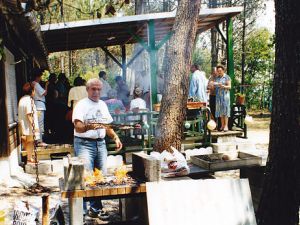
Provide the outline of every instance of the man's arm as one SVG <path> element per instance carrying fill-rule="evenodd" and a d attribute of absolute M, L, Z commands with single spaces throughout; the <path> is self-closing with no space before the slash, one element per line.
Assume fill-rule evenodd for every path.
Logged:
<path fill-rule="evenodd" d="M 116 151 L 118 151 L 122 149 L 122 144 L 118 136 L 114 131 L 114 130 L 110 128 L 106 128 L 106 132 L 108 136 L 114 140 L 116 144 Z"/>
<path fill-rule="evenodd" d="M 76 131 L 76 132 L 81 133 L 87 132 L 89 130 L 94 130 L 102 127 L 97 124 L 84 124 L 82 121 L 75 119 L 74 123 L 74 127 Z"/>

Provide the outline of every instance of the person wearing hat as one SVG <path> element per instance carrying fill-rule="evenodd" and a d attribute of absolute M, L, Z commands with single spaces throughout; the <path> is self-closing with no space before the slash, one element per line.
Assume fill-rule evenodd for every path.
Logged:
<path fill-rule="evenodd" d="M 145 100 L 142 99 L 143 92 L 141 88 L 140 87 L 136 87 L 133 92 L 134 99 L 131 100 L 130 105 L 130 110 L 135 113 L 137 113 L 142 109 L 147 109 Z M 129 119 L 134 121 L 141 120 L 146 123 L 147 119 L 146 115 L 142 116 L 142 119 L 141 116 L 137 115 L 138 116 L 130 116 Z M 139 135 L 143 133 L 144 132 L 143 129 L 139 128 L 137 128 L 133 130 L 133 134 L 135 135 Z"/>
<path fill-rule="evenodd" d="M 23 92 L 24 96 L 19 100 L 18 107 L 18 119 L 19 129 L 21 137 L 21 141 L 25 151 L 27 152 L 27 163 L 34 163 L 34 159 L 32 157 L 33 152 L 34 148 L 34 140 L 36 140 L 40 139 L 40 134 L 39 130 L 38 117 L 36 106 L 35 106 L 33 98 L 34 94 L 34 89 L 31 84 L 28 82 L 23 85 Z"/>
<path fill-rule="evenodd" d="M 144 101 L 141 97 L 143 94 L 143 92 L 141 88 L 137 87 L 136 87 L 133 92 L 134 97 L 135 98 L 131 100 L 130 105 L 130 110 L 134 111 L 138 109 L 146 109 L 146 104 L 145 99 Z"/>

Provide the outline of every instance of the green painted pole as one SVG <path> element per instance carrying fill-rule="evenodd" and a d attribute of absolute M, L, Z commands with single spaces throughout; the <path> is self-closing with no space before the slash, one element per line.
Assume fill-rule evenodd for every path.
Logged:
<path fill-rule="evenodd" d="M 234 99 L 234 91 L 235 81 L 234 68 L 233 49 L 233 23 L 232 18 L 228 17 L 226 21 L 227 27 L 226 31 L 227 39 L 227 72 L 231 79 L 231 85 L 232 87 L 230 93 L 230 98 L 231 106 L 233 105 Z"/>
<path fill-rule="evenodd" d="M 149 20 L 148 23 L 148 41 L 149 49 L 148 47 L 150 62 L 150 69 L 151 89 L 151 93 L 150 108 L 152 112 L 153 103 L 154 104 L 158 103 L 157 102 L 157 51 L 155 41 L 155 29 L 154 20 Z"/>

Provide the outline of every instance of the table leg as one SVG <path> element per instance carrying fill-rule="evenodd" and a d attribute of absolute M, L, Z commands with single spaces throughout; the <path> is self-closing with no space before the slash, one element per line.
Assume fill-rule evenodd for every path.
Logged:
<path fill-rule="evenodd" d="M 70 223 L 72 225 L 83 225 L 83 198 L 73 198 L 71 197 L 68 199 L 69 203 L 69 207 L 70 213 L 69 211 Z"/>

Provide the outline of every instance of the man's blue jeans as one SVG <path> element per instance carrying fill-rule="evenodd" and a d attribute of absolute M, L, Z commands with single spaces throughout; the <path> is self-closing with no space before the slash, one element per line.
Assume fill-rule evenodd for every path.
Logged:
<path fill-rule="evenodd" d="M 79 157 L 83 162 L 86 170 L 93 171 L 95 167 L 96 168 L 102 171 L 103 174 L 106 174 L 107 170 L 106 166 L 107 160 L 107 151 L 106 144 L 104 139 L 99 139 L 95 140 L 84 138 L 74 137 L 74 144 L 75 156 Z M 96 199 L 90 200 L 90 208 L 95 212 L 99 212 L 102 208 L 102 204 L 100 199 L 94 198 Z M 86 212 L 86 202 L 84 202 L 84 212 Z"/>

